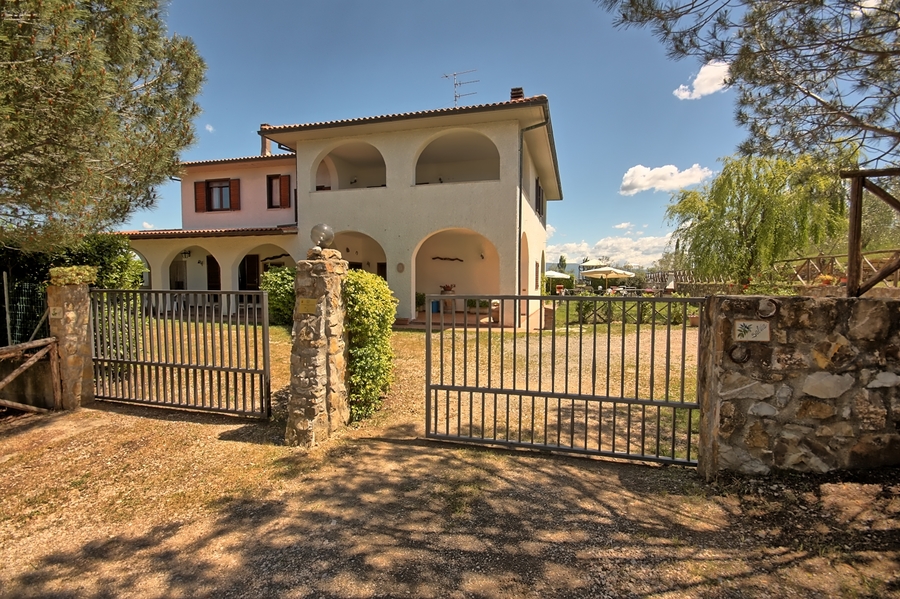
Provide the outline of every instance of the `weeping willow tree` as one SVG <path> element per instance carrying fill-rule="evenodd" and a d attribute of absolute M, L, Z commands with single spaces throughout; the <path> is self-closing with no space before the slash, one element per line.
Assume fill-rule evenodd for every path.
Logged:
<path fill-rule="evenodd" d="M 836 162 L 805 156 L 793 160 L 747 156 L 724 158 L 721 172 L 712 182 L 697 190 L 683 190 L 674 195 L 666 213 L 667 220 L 677 226 L 671 243 L 678 243 L 684 252 L 689 266 L 700 275 L 726 278 L 744 284 L 770 269 L 776 261 L 792 257 L 811 245 L 833 236 L 846 227 L 845 207 L 846 191 L 839 177 Z"/>

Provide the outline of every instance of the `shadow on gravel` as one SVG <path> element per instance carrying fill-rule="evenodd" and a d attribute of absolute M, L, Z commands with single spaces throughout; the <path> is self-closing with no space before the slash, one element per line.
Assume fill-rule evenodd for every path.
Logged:
<path fill-rule="evenodd" d="M 845 522 L 800 483 L 792 503 L 784 492 L 793 482 L 778 478 L 780 496 L 746 479 L 733 478 L 710 487 L 691 469 L 634 465 L 434 443 L 410 437 L 409 426 L 387 429 L 381 437 L 348 440 L 318 456 L 329 467 L 309 474 L 302 468 L 308 456 L 300 452 L 282 461 L 286 480 L 297 482 L 283 494 L 266 498 L 223 497 L 214 507 L 216 515 L 209 523 L 176 522 L 154 528 L 145 534 L 96 539 L 69 553 L 52 553 L 6 590 L 9 597 L 400 597 L 742 597 L 827 596 L 884 597 L 897 592 L 897 511 L 885 516 L 881 556 L 865 551 L 873 529 Z M 787 528 L 800 504 L 811 514 L 805 521 L 833 529 L 832 548 L 804 545 L 805 528 Z M 895 468 L 879 480 L 883 500 L 898 502 Z"/>

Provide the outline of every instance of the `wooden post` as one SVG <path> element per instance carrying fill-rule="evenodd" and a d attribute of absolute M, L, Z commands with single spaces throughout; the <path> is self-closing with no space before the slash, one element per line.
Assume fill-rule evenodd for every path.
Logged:
<path fill-rule="evenodd" d="M 861 243 L 862 211 L 863 176 L 852 177 L 849 206 L 849 227 L 848 250 L 847 281 L 847 297 L 859 297 L 862 257 L 862 247 Z"/>
<path fill-rule="evenodd" d="M 49 355 L 53 390 L 53 410 L 62 410 L 62 392 L 58 344 L 55 340 Z"/>

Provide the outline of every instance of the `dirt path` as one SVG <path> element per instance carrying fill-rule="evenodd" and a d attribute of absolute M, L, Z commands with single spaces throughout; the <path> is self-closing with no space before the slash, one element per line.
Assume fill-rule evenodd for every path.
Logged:
<path fill-rule="evenodd" d="M 521 452 L 492 451 L 422 441 L 422 334 L 405 333 L 395 338 L 399 356 L 398 379 L 385 408 L 374 420 L 309 453 L 279 445 L 284 422 L 256 424 L 224 418 L 102 404 L 71 414 L 24 418 L 0 427 L 0 597 L 900 597 L 900 470 L 818 478 L 790 476 L 767 479 L 724 478 L 715 485 L 704 485 L 691 469 L 620 464 Z"/>

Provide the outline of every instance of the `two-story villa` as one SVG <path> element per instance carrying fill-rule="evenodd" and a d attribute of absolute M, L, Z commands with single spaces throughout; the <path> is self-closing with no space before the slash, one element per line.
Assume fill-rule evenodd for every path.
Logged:
<path fill-rule="evenodd" d="M 438 293 L 441 285 L 455 285 L 459 294 L 538 294 L 546 240 L 546 201 L 563 199 L 546 96 L 524 97 L 521 88 L 514 88 L 507 102 L 300 125 L 261 126 L 262 150 L 260 156 L 184 163 L 182 182 L 182 229 L 128 232 L 133 248 L 149 265 L 151 287 L 161 289 L 258 289 L 260 273 L 273 265 L 286 265 L 305 258 L 312 226 L 327 222 L 336 232 L 334 246 L 352 266 L 384 276 L 398 300 L 398 318 L 415 318 L 415 292 Z M 270 154 L 271 143 L 287 153 Z"/>

